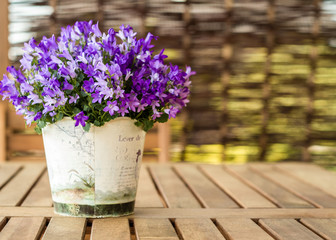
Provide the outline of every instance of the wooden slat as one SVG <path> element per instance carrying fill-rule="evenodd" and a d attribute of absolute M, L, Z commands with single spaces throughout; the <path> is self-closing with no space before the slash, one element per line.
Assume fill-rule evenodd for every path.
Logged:
<path fill-rule="evenodd" d="M 282 164 L 277 164 L 277 168 L 283 169 L 284 170 L 293 176 L 297 177 L 301 180 L 323 190 L 336 197 L 336 189 L 335 185 L 336 179 L 336 173 L 328 171 L 318 166 L 312 164 L 298 163 L 280 163 Z"/>
<path fill-rule="evenodd" d="M 268 234 L 253 221 L 251 219 L 245 218 L 222 218 L 216 220 L 220 230 L 223 232 L 226 239 L 231 240 L 252 240 L 250 239 L 257 240 L 272 240 L 273 238 Z"/>
<path fill-rule="evenodd" d="M 315 207 L 307 202 L 281 187 L 273 182 L 269 181 L 254 171 L 253 171 L 246 165 L 228 165 L 227 168 L 241 178 L 248 184 L 252 186 L 260 192 L 263 192 L 270 199 L 276 204 L 281 207 L 288 208 L 310 208 Z"/>
<path fill-rule="evenodd" d="M 215 209 L 203 208 L 196 209 L 194 208 L 136 208 L 134 213 L 130 218 L 186 218 L 184 217 L 193 218 L 238 218 L 242 216 L 249 218 L 321 218 L 336 218 L 336 208 L 310 209 L 284 209 L 278 208 L 270 209 L 264 208 L 266 209 L 225 209 L 213 208 Z M 48 218 L 58 216 L 54 211 L 52 207 L 0 207 L 0 216 L 44 216 Z"/>
<path fill-rule="evenodd" d="M 307 219 L 301 219 L 300 222 L 302 223 L 310 229 L 317 233 L 324 238 L 329 240 L 336 239 L 336 219 L 311 219 L 305 218 Z"/>
<path fill-rule="evenodd" d="M 10 155 L 8 160 L 11 162 L 24 162 L 28 163 L 33 162 L 44 162 L 46 161 L 44 152 L 34 152 L 34 153 L 30 155 L 30 153 L 26 154 L 23 153 L 21 156 Z"/>
<path fill-rule="evenodd" d="M 318 207 L 332 207 L 336 206 L 336 198 L 335 198 L 323 191 L 319 189 L 305 183 L 289 175 L 282 171 L 274 165 L 264 164 L 254 164 L 250 166 L 256 171 L 257 171 L 264 176 L 286 189 L 310 202 L 312 204 Z"/>
<path fill-rule="evenodd" d="M 146 165 L 141 168 L 140 172 L 138 188 L 138 192 L 137 194 L 135 206 L 138 207 L 163 207 L 163 204 L 156 189 L 147 169 Z"/>
<path fill-rule="evenodd" d="M 14 134 L 8 138 L 8 147 L 9 151 L 13 152 L 18 151 L 30 151 L 34 150 L 43 151 L 44 149 L 43 140 L 41 135 L 33 134 Z"/>
<path fill-rule="evenodd" d="M 71 240 L 78 240 L 83 238 L 85 233 L 86 223 L 86 219 L 84 218 L 73 218 L 67 217 L 69 218 L 58 217 L 60 218 L 52 218 L 50 222 L 42 239 L 45 240 L 58 240 L 62 239 Z"/>
<path fill-rule="evenodd" d="M 275 237 L 280 240 L 290 239 L 301 240 L 315 240 L 322 239 L 317 235 L 301 224 L 295 220 L 293 219 L 263 219 L 259 221 L 260 225 L 266 229 L 269 233 Z"/>
<path fill-rule="evenodd" d="M 40 239 L 40 235 L 46 223 L 46 219 L 43 217 L 12 217 L 0 233 L 0 240 L 16 239 L 25 240 L 35 240 Z"/>
<path fill-rule="evenodd" d="M 156 165 L 150 167 L 152 175 L 168 207 L 173 208 L 200 208 L 201 206 L 196 199 L 189 190 L 173 171 L 170 167 L 164 165 L 160 166 Z"/>
<path fill-rule="evenodd" d="M 52 206 L 52 201 L 50 187 L 47 170 L 42 176 L 21 205 L 22 206 L 43 206 L 48 207 Z"/>
<path fill-rule="evenodd" d="M 213 222 L 209 219 L 176 219 L 175 224 L 177 230 L 184 240 L 210 240 L 225 239 L 223 236 L 215 226 Z"/>
<path fill-rule="evenodd" d="M 32 163 L 30 164 L 26 164 L 22 170 L 7 184 L 1 189 L 0 194 L 0 206 L 15 206 L 19 204 L 34 184 L 45 169 L 45 164 L 38 163 L 36 164 Z"/>
<path fill-rule="evenodd" d="M 226 194 L 213 183 L 200 171 L 198 169 L 196 166 L 183 164 L 184 165 L 177 165 L 174 167 L 179 174 L 182 179 L 187 183 L 189 187 L 194 193 L 202 203 L 202 205 L 208 208 L 238 208 L 239 206 Z"/>
<path fill-rule="evenodd" d="M 9 181 L 9 180 L 14 174 L 18 172 L 21 166 L 21 164 L 13 164 L 9 165 L 5 164 L 1 164 L 0 167 L 0 189 L 2 188 L 5 183 Z"/>
<path fill-rule="evenodd" d="M 222 168 L 222 166 L 210 165 L 205 165 L 200 167 L 212 180 L 214 182 L 219 186 L 227 193 L 238 203 L 245 208 L 272 208 L 276 207 L 275 205 L 255 191 L 245 184 L 236 178 L 231 175 Z"/>
<path fill-rule="evenodd" d="M 101 239 L 108 240 L 130 240 L 131 236 L 130 235 L 129 223 L 127 218 L 108 218 L 106 219 L 95 219 L 92 224 L 91 239 L 89 240 L 103 240 Z"/>
<path fill-rule="evenodd" d="M 172 225 L 168 219 L 135 219 L 134 221 L 134 225 L 136 233 L 136 236 L 138 240 L 166 239 L 169 240 L 177 240 L 179 239 Z"/>

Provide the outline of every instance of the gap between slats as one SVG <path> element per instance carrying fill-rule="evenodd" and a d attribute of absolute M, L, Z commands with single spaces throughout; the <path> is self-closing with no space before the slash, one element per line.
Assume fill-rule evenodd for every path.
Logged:
<path fill-rule="evenodd" d="M 258 192 L 253 189 L 247 185 L 238 178 L 232 175 L 223 168 L 219 166 L 203 165 L 200 168 L 203 173 L 215 184 L 225 192 L 242 208 L 275 208 L 278 207 Z"/>
<path fill-rule="evenodd" d="M 151 167 L 145 166 L 144 166 L 150 177 L 154 185 L 158 195 L 160 199 L 163 204 L 163 205 L 166 209 L 168 206 L 167 202 L 166 202 L 162 187 L 159 182 L 156 176 L 155 176 L 150 168 Z"/>
<path fill-rule="evenodd" d="M 7 170 L 1 177 L 0 175 L 0 190 L 4 187 L 14 178 L 22 171 L 23 167 L 22 165 L 17 166 L 13 165 L 14 166 L 9 165 L 11 167 L 9 168 L 13 168 L 13 170 L 12 172 Z M 4 178 L 4 175 L 8 175 L 6 176 Z M 8 164 L 7 166 L 5 167 L 8 167 Z M 1 165 L 0 167 L 2 167 Z"/>
<path fill-rule="evenodd" d="M 255 171 L 247 165 L 233 166 L 228 165 L 223 167 L 233 176 L 238 178 L 253 189 L 280 208 L 309 208 L 309 207 L 313 208 L 316 207 L 310 204 L 302 198 L 293 194 L 293 193 L 284 188 L 280 185 L 270 179 L 266 179 L 263 175 L 259 174 L 259 172 Z M 279 192 L 280 189 L 284 193 L 287 197 L 287 201 L 282 201 L 282 200 L 272 196 L 272 189 L 270 190 L 265 189 L 259 186 L 258 185 L 258 179 L 256 184 L 253 180 L 253 174 L 258 178 L 262 178 L 265 183 L 270 184 L 274 186 L 279 190 L 277 192 L 278 196 L 276 197 L 283 196 Z M 297 198 L 297 200 L 291 198 Z M 300 202 L 301 206 L 298 206 Z M 270 193 L 266 191 L 271 191 Z M 252 174 L 252 176 L 250 175 L 248 174 Z"/>
<path fill-rule="evenodd" d="M 198 167 L 201 173 L 209 180 L 218 188 L 222 191 L 233 201 L 241 208 L 245 208 L 243 204 L 233 196 L 232 195 L 232 194 L 224 189 L 215 181 L 213 177 L 212 177 L 203 169 L 199 167 Z"/>
<path fill-rule="evenodd" d="M 240 208 L 240 207 L 233 198 L 229 195 L 221 188 L 216 185 L 198 166 L 189 165 L 189 166 L 181 164 L 173 166 L 173 170 L 180 178 L 192 193 L 199 202 L 203 208 Z M 197 181 L 202 181 L 202 184 L 198 184 Z M 217 201 L 213 199 L 217 199 Z"/>
<path fill-rule="evenodd" d="M 335 239 L 336 237 L 336 219 L 316 219 L 302 218 L 297 220 L 299 223 L 303 225 L 310 230 L 324 239 L 329 240 Z"/>
<path fill-rule="evenodd" d="M 334 172 L 328 171 L 319 166 L 311 164 L 294 162 L 285 163 L 277 164 L 277 168 L 281 168 L 284 171 L 288 172 L 292 176 L 294 176 L 300 180 L 310 185 L 318 188 L 323 190 L 336 197 L 336 188 L 334 187 L 334 183 L 336 180 L 336 175 Z"/>
<path fill-rule="evenodd" d="M 47 218 L 43 217 L 12 217 L 7 219 L 3 222 L 0 221 L 0 240 L 15 239 L 41 239 L 46 228 L 47 224 Z"/>
<path fill-rule="evenodd" d="M 322 188 L 312 184 L 308 181 L 304 181 L 299 177 L 282 168 L 281 165 L 277 165 L 274 167 L 285 175 L 289 176 L 297 180 L 298 181 L 303 183 L 311 187 L 319 190 L 320 191 L 333 198 L 336 198 L 335 196 L 326 191 Z"/>
<path fill-rule="evenodd" d="M 173 171 L 172 166 L 168 165 L 158 165 L 149 167 L 150 172 L 153 179 L 156 184 L 157 188 L 165 202 L 165 205 L 169 208 L 185 208 L 189 206 L 196 208 L 201 208 L 201 205 L 197 198 L 195 198 L 193 194 L 185 183 L 180 179 L 178 175 Z M 159 178 L 167 178 L 171 178 L 171 182 L 163 181 Z M 175 190 L 178 189 L 179 193 Z"/>
<path fill-rule="evenodd" d="M 14 178 L 3 187 L 0 192 L 0 206 L 19 206 L 24 200 L 46 170 L 45 164 L 36 164 L 30 163 L 32 164 L 27 164 L 16 174 Z"/>
<path fill-rule="evenodd" d="M 148 169 L 146 165 L 141 168 L 139 177 L 139 181 L 137 190 L 137 194 L 136 198 L 135 207 L 164 207 L 164 201 L 158 190 L 157 186 L 156 186 L 152 177 L 150 174 Z"/>
<path fill-rule="evenodd" d="M 254 190 L 274 204 L 276 206 L 279 208 L 282 208 L 281 204 L 279 204 L 277 200 L 270 196 L 265 192 L 263 191 L 258 187 L 251 182 L 246 179 L 238 174 L 234 171 L 227 167 L 223 166 L 224 170 L 226 171 L 232 176 L 238 179 Z"/>
<path fill-rule="evenodd" d="M 30 188 L 22 198 L 20 202 L 18 202 L 17 206 L 21 206 L 21 205 L 29 195 L 31 193 L 35 186 L 36 186 L 43 176 L 47 171 L 47 169 L 44 169 L 33 184 Z"/>
<path fill-rule="evenodd" d="M 251 170 L 261 175 L 266 179 L 269 181 L 271 181 L 276 184 L 279 185 L 296 196 L 304 200 L 310 204 L 317 208 L 322 208 L 324 207 L 309 198 L 300 193 L 297 192 L 291 189 L 291 188 L 281 184 L 280 183 L 275 181 L 270 177 L 265 174 L 257 168 L 256 168 L 253 166 L 251 166 Z M 304 182 L 299 181 L 302 183 Z M 309 184 L 308 186 L 310 186 Z"/>
<path fill-rule="evenodd" d="M 295 219 L 291 219 L 285 218 L 287 219 L 259 219 L 257 224 L 261 227 L 273 237 L 278 240 L 288 239 L 303 240 L 313 240 L 324 239 L 326 238 L 322 238 L 313 231 L 305 226 Z"/>
<path fill-rule="evenodd" d="M 176 168 L 177 167 L 172 167 L 173 172 L 175 173 L 178 178 L 182 181 L 187 188 L 199 203 L 200 204 L 202 208 L 209 208 L 209 207 L 203 199 L 197 192 L 186 180 L 178 171 Z"/>

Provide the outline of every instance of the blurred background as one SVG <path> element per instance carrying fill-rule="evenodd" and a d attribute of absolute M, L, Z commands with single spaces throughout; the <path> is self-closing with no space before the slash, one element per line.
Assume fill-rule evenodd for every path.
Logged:
<path fill-rule="evenodd" d="M 189 65 L 198 74 L 192 77 L 193 86 L 190 103 L 177 119 L 170 121 L 170 156 L 173 161 L 233 162 L 293 160 L 298 161 L 311 161 L 328 166 L 336 166 L 336 42 L 336 1 L 330 0 L 161 0 L 48 0 L 8 0 L 9 63 L 17 66 L 21 55 L 23 43 L 34 37 L 39 39 L 44 35 L 58 34 L 60 28 L 79 20 L 90 20 L 99 21 L 100 28 L 105 31 L 111 27 L 117 28 L 122 24 L 130 24 L 138 33 L 138 37 L 144 37 L 148 31 L 160 37 L 156 43 L 155 52 L 164 47 L 169 61 L 182 66 Z M 31 129 L 9 127 L 6 131 L 7 137 L 12 133 L 33 134 Z M 7 149 L 19 141 L 29 144 L 24 138 L 8 141 Z M 24 149 L 17 149 L 9 153 L 13 156 L 21 156 Z M 8 122 L 19 121 L 9 112 Z"/>

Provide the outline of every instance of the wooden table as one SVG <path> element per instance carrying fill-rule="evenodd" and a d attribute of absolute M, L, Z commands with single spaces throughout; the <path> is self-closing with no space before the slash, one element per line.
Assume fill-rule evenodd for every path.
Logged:
<path fill-rule="evenodd" d="M 240 239 L 253 240 L 284 239 L 302 240 L 317 239 L 336 239 L 336 173 L 330 172 L 311 164 L 290 163 L 270 164 L 224 165 L 172 164 L 161 165 L 157 164 L 147 164 L 142 167 L 136 205 L 135 214 L 127 217 L 102 219 L 91 219 L 56 216 L 53 211 L 47 174 L 45 165 L 41 163 L 5 163 L 0 165 L 0 239 L 55 239 L 59 240 L 84 239 L 115 239 L 119 240 L 140 239 L 152 240 L 157 239 L 188 239 L 192 240 L 203 239 Z"/>

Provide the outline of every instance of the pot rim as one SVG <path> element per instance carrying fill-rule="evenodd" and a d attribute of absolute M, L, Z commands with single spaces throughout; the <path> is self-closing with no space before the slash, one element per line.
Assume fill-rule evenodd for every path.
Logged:
<path fill-rule="evenodd" d="M 95 128 L 103 128 L 107 126 L 109 124 L 115 123 L 121 121 L 131 121 L 134 125 L 136 127 L 140 129 L 145 132 L 141 127 L 135 125 L 136 119 L 133 119 L 129 117 L 118 117 L 114 119 L 113 119 L 108 122 L 105 122 L 104 125 L 100 126 L 95 126 L 95 125 L 91 123 L 91 127 L 90 131 Z M 42 130 L 42 134 L 44 131 L 45 127 L 52 126 L 50 125 L 56 124 L 67 121 L 70 122 L 70 121 L 74 123 L 75 123 L 75 120 L 71 119 L 71 117 L 64 117 L 63 119 L 58 121 L 54 123 L 47 123 L 47 124 Z M 79 127 L 84 128 L 80 125 L 76 126 Z"/>

